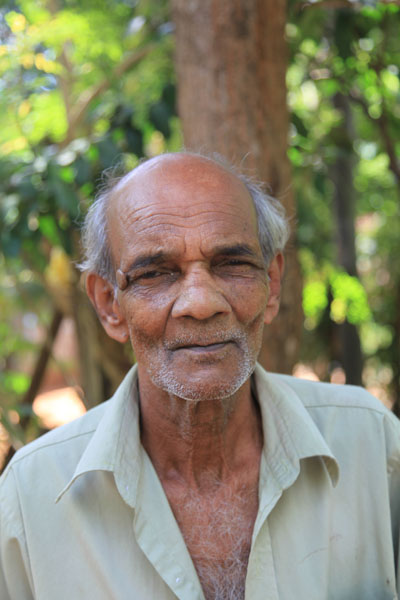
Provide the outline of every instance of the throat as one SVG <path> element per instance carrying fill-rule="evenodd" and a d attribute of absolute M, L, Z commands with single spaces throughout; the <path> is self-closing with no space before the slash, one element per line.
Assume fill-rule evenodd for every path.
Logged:
<path fill-rule="evenodd" d="M 141 400 L 141 441 L 150 457 L 161 481 L 175 480 L 205 493 L 216 484 L 235 480 L 234 487 L 243 475 L 247 481 L 249 469 L 257 474 L 263 441 L 263 437 L 260 414 L 258 404 L 250 394 L 242 394 L 232 398 L 218 401 L 190 402 L 170 396 L 157 413 L 148 410 L 150 404 Z"/>

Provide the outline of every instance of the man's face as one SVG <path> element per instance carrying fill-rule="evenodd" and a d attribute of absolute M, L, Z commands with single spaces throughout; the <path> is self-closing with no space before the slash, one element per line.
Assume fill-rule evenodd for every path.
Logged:
<path fill-rule="evenodd" d="M 210 161 L 193 156 L 175 155 L 163 157 L 145 164 L 119 186 L 109 210 L 110 243 L 115 267 L 127 274 L 129 283 L 126 289 L 118 291 L 114 305 L 126 324 L 139 368 L 139 380 L 187 400 L 220 399 L 231 396 L 250 377 L 261 346 L 265 310 L 268 294 L 267 273 L 258 239 L 256 216 L 252 201 L 245 187 L 238 179 Z"/>

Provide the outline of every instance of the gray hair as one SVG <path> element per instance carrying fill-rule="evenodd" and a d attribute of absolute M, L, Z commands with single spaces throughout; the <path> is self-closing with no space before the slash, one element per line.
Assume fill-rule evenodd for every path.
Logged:
<path fill-rule="evenodd" d="M 267 266 L 277 253 L 283 251 L 290 234 L 289 224 L 283 207 L 280 202 L 265 192 L 262 184 L 245 175 L 219 155 L 208 156 L 204 154 L 189 152 L 182 153 L 209 160 L 222 167 L 237 177 L 246 187 L 253 201 L 256 212 L 258 227 L 258 236 L 264 260 Z M 84 260 L 76 266 L 82 271 L 93 272 L 115 284 L 115 275 L 108 240 L 107 208 L 114 191 L 125 175 L 118 177 L 106 174 L 106 182 L 88 211 L 82 229 L 82 245 L 84 253 Z"/>

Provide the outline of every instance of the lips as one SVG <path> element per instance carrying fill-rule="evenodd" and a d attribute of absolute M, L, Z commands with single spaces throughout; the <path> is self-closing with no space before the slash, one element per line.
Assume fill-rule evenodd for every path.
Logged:
<path fill-rule="evenodd" d="M 209 352 L 216 351 L 223 348 L 228 342 L 217 342 L 219 343 L 214 343 L 203 345 L 196 345 L 198 344 L 192 345 L 182 346 L 176 349 L 179 350 L 187 350 L 201 352 Z"/>
<path fill-rule="evenodd" d="M 206 350 L 210 351 L 217 350 L 223 347 L 227 344 L 234 341 L 231 339 L 224 340 L 212 341 L 202 342 L 194 342 L 191 340 L 184 343 L 180 343 L 169 346 L 169 350 L 181 350 L 206 351 Z"/>

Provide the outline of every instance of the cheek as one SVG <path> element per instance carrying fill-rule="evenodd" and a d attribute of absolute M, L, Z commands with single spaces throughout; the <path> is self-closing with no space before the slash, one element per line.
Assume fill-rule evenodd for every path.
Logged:
<path fill-rule="evenodd" d="M 230 291 L 230 303 L 239 321 L 246 324 L 250 324 L 259 318 L 263 319 L 268 297 L 268 291 L 267 286 L 262 282 L 257 283 L 252 283 L 252 285 L 236 285 Z"/>
<path fill-rule="evenodd" d="M 132 344 L 135 351 L 135 346 L 147 341 L 153 341 L 155 342 L 163 336 L 170 309 L 169 305 L 161 299 L 154 297 L 151 301 L 131 298 L 124 302 L 123 310 L 128 326 Z"/>

